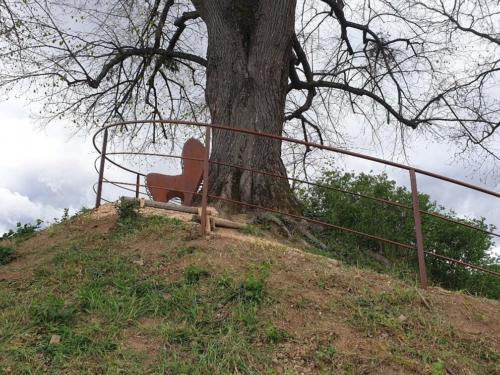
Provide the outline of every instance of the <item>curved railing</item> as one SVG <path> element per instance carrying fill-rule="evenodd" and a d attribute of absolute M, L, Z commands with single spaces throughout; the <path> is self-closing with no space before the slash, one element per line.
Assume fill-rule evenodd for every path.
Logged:
<path fill-rule="evenodd" d="M 111 157 L 119 155 L 155 156 L 176 159 L 190 159 L 204 162 L 204 173 L 202 187 L 202 191 L 190 192 L 201 197 L 202 214 L 201 219 L 203 232 L 206 228 L 208 200 L 223 201 L 245 207 L 276 213 L 378 241 L 417 251 L 421 287 L 427 288 L 427 277 L 425 261 L 425 257 L 429 256 L 447 262 L 479 271 L 499 276 L 500 273 L 456 259 L 451 258 L 425 249 L 421 219 L 421 215 L 426 215 L 485 233 L 491 236 L 500 237 L 499 233 L 476 227 L 468 223 L 458 221 L 442 215 L 420 209 L 419 205 L 417 185 L 417 174 L 423 175 L 480 192 L 495 198 L 500 198 L 500 193 L 475 185 L 417 168 L 394 162 L 338 148 L 271 134 L 258 132 L 252 130 L 235 128 L 222 125 L 175 120 L 146 120 L 121 122 L 108 125 L 98 130 L 93 137 L 93 144 L 99 155 L 94 166 L 99 175 L 99 179 L 94 188 L 96 195 L 96 208 L 100 205 L 102 199 L 103 184 L 110 184 L 135 194 L 136 198 L 147 193 L 140 190 L 147 188 L 141 181 L 146 175 L 140 171 L 129 168 L 116 161 Z M 250 136 L 263 137 L 304 146 L 315 149 L 341 154 L 358 158 L 408 171 L 409 175 L 412 197 L 412 206 L 388 200 L 357 193 L 333 187 L 285 176 L 268 171 L 254 169 L 210 159 L 211 133 L 214 130 L 234 132 Z M 415 231 L 415 244 L 408 244 L 395 241 L 382 237 L 295 214 L 280 211 L 275 209 L 247 203 L 209 194 L 208 175 L 210 166 L 215 164 L 243 170 L 272 177 L 332 190 L 370 200 L 385 205 L 394 206 L 413 212 Z M 169 154 L 142 152 L 107 152 L 109 129 L 119 127 L 138 124 L 149 125 L 171 125 L 192 126 L 205 129 L 205 143 L 206 153 L 203 159 L 188 158 Z M 104 175 L 106 161 L 135 176 L 135 183 L 108 180 Z M 97 138 L 103 133 L 102 148 L 97 143 Z"/>

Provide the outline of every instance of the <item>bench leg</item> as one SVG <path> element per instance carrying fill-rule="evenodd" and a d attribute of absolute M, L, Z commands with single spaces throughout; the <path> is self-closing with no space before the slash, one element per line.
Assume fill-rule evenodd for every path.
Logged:
<path fill-rule="evenodd" d="M 192 205 L 193 197 L 193 193 L 184 193 L 183 196 L 184 200 L 183 198 L 182 204 L 185 206 L 190 206 Z"/>

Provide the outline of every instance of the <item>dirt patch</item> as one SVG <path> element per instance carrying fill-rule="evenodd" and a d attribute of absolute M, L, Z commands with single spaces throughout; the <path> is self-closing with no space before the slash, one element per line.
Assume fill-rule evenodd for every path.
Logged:
<path fill-rule="evenodd" d="M 445 320 L 449 321 L 452 327 L 456 330 L 481 339 L 489 337 L 492 347 L 500 354 L 500 304 L 496 301 L 490 300 L 483 298 L 478 298 L 466 295 L 462 295 L 439 288 L 432 288 L 428 295 L 432 304 L 434 304 L 436 309 Z"/>
<path fill-rule="evenodd" d="M 102 205 L 98 208 L 91 211 L 90 216 L 93 219 L 98 220 L 111 216 L 115 216 L 117 215 L 117 211 L 115 203 L 107 203 Z"/>
<path fill-rule="evenodd" d="M 123 331 L 121 344 L 124 349 L 132 351 L 141 355 L 144 359 L 144 363 L 148 366 L 154 364 L 155 361 L 164 347 L 164 344 L 158 334 L 160 324 L 157 320 L 151 319 L 144 319 L 137 324 L 137 326 L 129 328 Z"/>

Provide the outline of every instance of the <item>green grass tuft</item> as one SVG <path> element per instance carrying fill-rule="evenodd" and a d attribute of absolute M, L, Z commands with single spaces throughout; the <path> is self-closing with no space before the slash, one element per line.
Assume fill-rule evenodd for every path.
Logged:
<path fill-rule="evenodd" d="M 209 276 L 209 272 L 199 267 L 192 265 L 187 268 L 184 272 L 184 276 L 187 283 L 192 284 L 198 283 L 200 280 Z"/>
<path fill-rule="evenodd" d="M 11 262 L 14 258 L 15 249 L 11 247 L 1 246 L 0 247 L 0 265 L 4 265 Z"/>
<path fill-rule="evenodd" d="M 271 343 L 274 344 L 285 342 L 289 337 L 288 333 L 284 330 L 281 329 L 277 327 L 272 323 L 269 323 L 269 324 L 266 329 L 266 340 Z"/>
<path fill-rule="evenodd" d="M 258 227 L 254 225 L 246 225 L 244 228 L 240 229 L 240 232 L 244 234 L 254 236 L 259 237 L 263 236 L 263 231 Z"/>
<path fill-rule="evenodd" d="M 71 305 L 66 305 L 64 300 L 61 298 L 50 294 L 42 299 L 35 301 L 30 308 L 30 315 L 33 321 L 38 325 L 44 327 L 70 326 L 76 319 L 77 309 Z"/>

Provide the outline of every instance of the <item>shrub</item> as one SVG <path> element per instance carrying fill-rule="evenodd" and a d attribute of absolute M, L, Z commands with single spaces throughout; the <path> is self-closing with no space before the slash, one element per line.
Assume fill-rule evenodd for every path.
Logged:
<path fill-rule="evenodd" d="M 36 224 L 27 223 L 23 225 L 19 221 L 16 225 L 16 230 L 9 230 L 9 232 L 3 234 L 2 239 L 7 240 L 11 239 L 18 241 L 22 241 L 26 240 L 30 238 L 40 229 L 43 221 L 39 219 L 34 223 Z"/>
<path fill-rule="evenodd" d="M 14 257 L 14 252 L 15 252 L 13 248 L 9 247 L 0 246 L 0 265 L 4 265 L 12 261 Z"/>
<path fill-rule="evenodd" d="M 257 226 L 251 225 L 247 225 L 241 229 L 240 228 L 240 232 L 247 235 L 256 236 L 262 236 L 262 231 Z"/>
<path fill-rule="evenodd" d="M 136 220 L 140 216 L 138 211 L 139 207 L 139 200 L 129 200 L 121 199 L 119 204 L 117 206 L 118 212 L 118 216 L 120 221 L 131 221 Z"/>
<path fill-rule="evenodd" d="M 377 175 L 346 173 L 342 171 L 329 171 L 324 173 L 318 182 L 319 186 L 315 186 L 310 189 L 301 191 L 300 196 L 306 215 L 312 218 L 407 244 L 415 244 L 414 223 L 412 210 L 382 204 L 362 197 L 346 194 L 332 189 L 338 189 L 392 201 L 412 207 L 412 194 L 405 188 L 397 185 L 384 174 Z M 426 249 L 448 257 L 487 267 L 494 267 L 499 264 L 498 260 L 490 257 L 488 253 L 493 244 L 492 237 L 488 234 L 428 215 L 421 215 Z M 336 231 L 326 230 L 319 234 L 335 256 L 348 263 L 367 265 L 378 270 L 385 270 L 370 254 L 379 253 L 392 262 L 392 270 L 399 274 L 407 274 L 407 270 L 416 268 L 416 253 L 377 241 Z M 433 282 L 447 288 L 458 289 L 495 298 L 500 298 L 498 288 L 486 288 L 493 276 L 471 271 L 462 267 L 452 265 L 429 256 L 426 260 L 429 277 Z M 459 218 L 455 212 L 440 205 L 425 194 L 419 194 L 420 208 L 481 229 L 493 231 L 495 226 L 485 224 L 485 219 L 469 219 Z"/>

